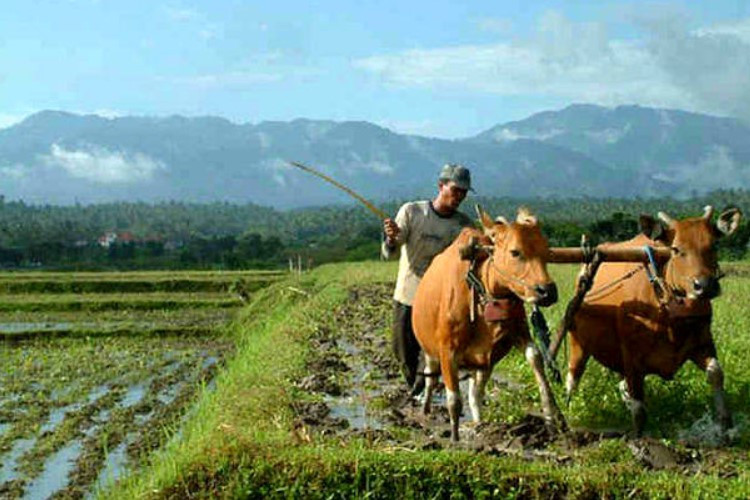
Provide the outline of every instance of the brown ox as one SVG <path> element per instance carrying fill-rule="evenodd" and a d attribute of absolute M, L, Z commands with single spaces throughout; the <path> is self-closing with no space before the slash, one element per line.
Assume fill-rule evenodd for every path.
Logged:
<path fill-rule="evenodd" d="M 493 367 L 514 345 L 523 350 L 534 371 L 540 390 L 545 415 L 550 423 L 565 424 L 545 377 L 541 355 L 530 338 L 523 301 L 548 306 L 557 301 L 557 288 L 547 273 L 546 264 L 549 249 L 534 216 L 521 208 L 515 223 L 511 224 L 501 218 L 494 221 L 480 209 L 480 215 L 486 234 L 472 228 L 465 228 L 454 242 L 433 260 L 422 279 L 415 295 L 412 314 L 414 332 L 425 354 L 426 384 L 423 411 L 428 414 L 439 367 L 446 387 L 446 402 L 450 417 L 452 440 L 458 441 L 458 422 L 461 409 L 458 375 L 459 368 L 476 371 L 470 381 L 469 402 L 474 422 L 479 421 L 485 385 Z M 492 250 L 477 267 L 477 273 L 488 293 L 502 305 L 494 315 L 504 317 L 490 322 L 482 308 L 476 308 L 472 322 L 472 306 L 476 305 L 466 281 L 470 263 L 460 257 L 460 249 L 468 244 L 473 237 L 492 245 Z"/>
<path fill-rule="evenodd" d="M 657 273 L 663 277 L 665 292 L 659 297 L 648 276 L 644 265 L 635 263 L 605 263 L 599 268 L 592 287 L 575 317 L 571 330 L 570 353 L 566 390 L 568 399 L 576 387 L 590 356 L 625 378 L 620 385 L 623 398 L 630 408 L 636 435 L 641 435 L 646 417 L 644 403 L 644 379 L 647 374 L 656 374 L 665 379 L 670 380 L 685 361 L 690 360 L 706 372 L 708 381 L 713 389 L 717 417 L 723 430 L 731 426 L 731 416 L 724 399 L 723 374 L 711 334 L 711 300 L 720 294 L 717 257 L 714 245 L 720 235 L 735 232 L 742 214 L 736 209 L 728 209 L 720 215 L 716 226 L 711 224 L 712 208 L 707 206 L 703 217 L 675 220 L 661 212 L 657 215 L 667 226 L 662 226 L 652 218 L 645 216 L 640 219 L 643 233 L 629 241 L 610 245 L 616 247 L 668 246 L 673 254 Z"/>

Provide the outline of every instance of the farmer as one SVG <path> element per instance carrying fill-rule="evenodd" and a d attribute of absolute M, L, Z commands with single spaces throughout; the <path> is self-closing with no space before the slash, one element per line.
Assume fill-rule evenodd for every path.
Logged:
<path fill-rule="evenodd" d="M 384 219 L 384 239 L 381 252 L 384 259 L 391 259 L 401 248 L 397 281 L 394 293 L 394 312 L 392 346 L 412 395 L 417 395 L 423 391 L 424 383 L 421 350 L 412 329 L 411 319 L 412 301 L 420 280 L 433 258 L 449 245 L 464 227 L 473 225 L 471 219 L 457 210 L 471 188 L 470 170 L 459 164 L 447 164 L 441 170 L 438 181 L 438 193 L 432 201 L 409 202 L 400 207 L 395 219 Z"/>

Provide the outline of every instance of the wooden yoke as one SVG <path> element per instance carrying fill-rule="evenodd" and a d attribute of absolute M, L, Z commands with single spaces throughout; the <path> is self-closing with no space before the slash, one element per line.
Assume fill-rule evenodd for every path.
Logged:
<path fill-rule="evenodd" d="M 601 262 L 648 262 L 648 258 L 646 253 L 642 247 L 618 248 L 608 248 L 600 245 L 592 249 L 591 255 L 599 253 Z M 582 248 L 576 247 L 552 247 L 549 251 L 548 263 L 586 263 L 586 253 Z M 652 247 L 653 256 L 657 263 L 663 263 L 669 260 L 671 253 L 670 248 L 660 247 Z"/>

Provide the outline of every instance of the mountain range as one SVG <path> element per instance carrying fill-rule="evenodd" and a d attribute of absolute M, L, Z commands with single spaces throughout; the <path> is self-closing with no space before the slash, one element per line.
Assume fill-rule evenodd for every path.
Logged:
<path fill-rule="evenodd" d="M 339 122 L 302 119 L 239 125 L 218 117 L 104 117 L 55 111 L 41 111 L 0 132 L 0 195 L 33 203 L 71 204 L 126 200 L 155 201 L 159 200 L 248 202 L 281 208 L 348 202 L 348 196 L 315 177 L 288 166 L 287 159 L 310 165 L 375 201 L 433 196 L 439 169 L 445 162 L 459 162 L 471 167 L 476 192 L 483 196 L 542 197 L 613 197 L 688 196 L 720 188 L 750 187 L 750 127 L 741 121 L 681 111 L 631 106 L 611 108 L 576 103 L 561 110 L 541 112 L 519 121 L 500 124 L 470 138 L 448 140 L 401 134 L 367 122 Z"/>

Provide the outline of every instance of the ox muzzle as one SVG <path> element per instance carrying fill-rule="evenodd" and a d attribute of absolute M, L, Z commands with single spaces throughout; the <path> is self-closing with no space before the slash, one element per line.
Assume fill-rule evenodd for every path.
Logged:
<path fill-rule="evenodd" d="M 545 307 L 551 306 L 557 302 L 558 298 L 558 293 L 556 285 L 554 282 L 542 285 L 538 285 L 534 287 L 534 291 L 536 294 L 536 298 L 535 303 L 540 306 Z"/>
<path fill-rule="evenodd" d="M 705 299 L 709 300 L 719 296 L 721 292 L 719 280 L 716 276 L 703 276 L 694 279 L 692 285 L 693 290 L 692 291 L 696 298 Z"/>

